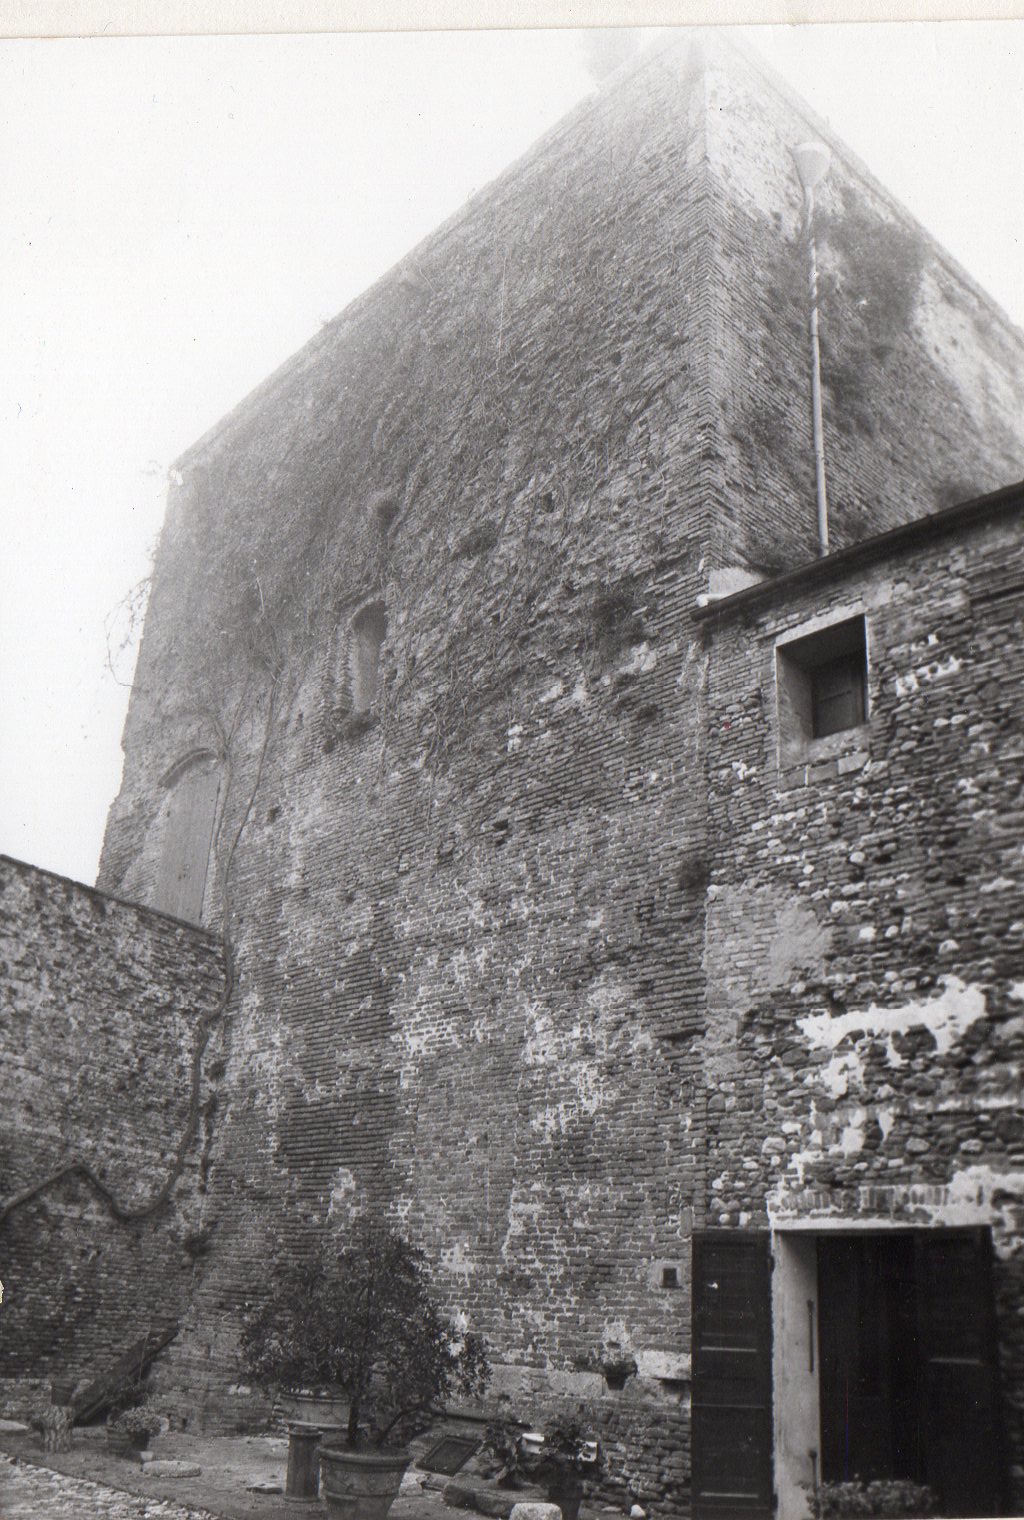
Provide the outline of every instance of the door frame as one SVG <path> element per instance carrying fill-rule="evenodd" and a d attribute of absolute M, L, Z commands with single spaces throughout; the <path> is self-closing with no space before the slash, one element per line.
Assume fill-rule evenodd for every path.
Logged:
<path fill-rule="evenodd" d="M 917 1237 L 961 1232 L 965 1227 L 943 1223 L 915 1224 L 874 1218 L 859 1220 L 849 1218 L 794 1220 L 771 1228 L 772 1269 L 771 1280 L 774 1491 L 777 1505 L 777 1520 L 806 1520 L 812 1512 L 810 1496 L 820 1477 L 821 1428 L 820 1423 L 820 1358 L 817 1241 L 825 1236 L 903 1233 Z M 998 1343 L 996 1326 L 994 1332 L 992 1369 L 996 1376 L 996 1423 L 998 1427 Z M 966 1230 L 987 1229 L 991 1243 L 991 1225 L 966 1226 Z M 1005 1470 L 999 1475 L 999 1486 L 1005 1485 Z"/>

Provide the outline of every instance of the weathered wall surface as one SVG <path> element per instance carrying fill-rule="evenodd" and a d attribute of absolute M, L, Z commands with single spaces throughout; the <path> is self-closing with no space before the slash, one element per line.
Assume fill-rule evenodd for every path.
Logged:
<path fill-rule="evenodd" d="M 223 766 L 203 921 L 226 917 L 240 972 L 209 1166 L 213 1248 L 197 1267 L 188 1334 L 162 1372 L 183 1418 L 225 1423 L 251 1407 L 237 1386 L 237 1309 L 258 1288 L 267 1252 L 366 1207 L 383 1206 L 428 1250 L 449 1305 L 490 1338 L 501 1392 L 524 1417 L 539 1418 L 545 1400 L 593 1398 L 608 1436 L 613 1478 L 670 1514 L 687 1506 L 690 1240 L 710 1197 L 704 1174 L 705 893 L 708 862 L 703 719 L 707 653 L 688 613 L 715 571 L 765 567 L 764 535 L 800 558 L 813 501 L 799 466 L 782 460 L 806 430 L 804 337 L 795 315 L 779 343 L 777 392 L 793 384 L 792 409 L 759 433 L 748 412 L 765 397 L 776 337 L 762 261 L 739 256 L 746 216 L 768 258 L 764 181 L 807 130 L 807 118 L 780 99 L 735 97 L 741 134 L 707 126 L 719 75 L 683 48 L 654 55 L 584 106 L 345 313 L 185 459 L 161 547 L 126 736 L 125 782 L 110 819 L 101 883 L 145 901 L 154 891 L 179 763 L 197 751 Z M 906 401 L 997 472 L 1007 454 L 1002 379 L 992 385 L 991 415 L 950 414 L 944 378 Z M 839 428 L 830 442 L 838 481 L 856 479 L 872 449 L 912 447 L 916 432 L 880 408 L 875 435 Z M 361 713 L 353 681 L 354 617 L 372 600 L 388 619 L 375 704 Z M 839 540 L 931 506 L 909 487 L 836 506 Z M 796 182 L 781 194 L 778 258 L 795 250 Z M 632 1357 L 640 1372 L 619 1395 L 605 1389 L 601 1365 Z M 901 339 L 907 386 L 923 336 L 910 325 Z M 995 365 L 1020 366 L 1020 338 L 1009 333 Z M 802 945 L 809 923 L 796 910 L 786 933 Z M 906 454 L 899 481 L 934 467 Z"/>
<path fill-rule="evenodd" d="M 780 80 L 768 91 L 760 68 L 726 45 L 712 50 L 706 79 L 710 191 L 716 211 L 710 278 L 714 334 L 710 380 L 721 457 L 717 466 L 721 501 L 714 537 L 715 562 L 744 562 L 770 573 L 792 568 L 817 553 L 809 389 L 808 254 L 802 193 L 791 149 L 808 139 L 823 142 L 832 150 L 831 168 L 816 193 L 814 225 L 818 250 L 824 437 L 828 469 L 832 549 L 1000 487 L 1024 475 L 1024 436 L 1019 399 L 1024 391 L 1024 337 L 796 95 Z"/>
<path fill-rule="evenodd" d="M 1015 1453 L 1024 1449 L 1024 1345 L 1018 1311 L 1024 1289 L 1024 1122 L 1020 1109 L 1024 1049 L 1024 919 L 1021 914 L 1024 729 L 1022 706 L 1024 559 L 1018 508 L 867 564 L 709 617 L 708 746 L 709 828 L 729 845 L 713 855 L 706 924 L 709 1222 L 732 1225 L 869 1219 L 906 1224 L 991 1224 L 997 1259 L 1000 1346 Z M 863 612 L 868 634 L 870 715 L 867 724 L 815 743 L 804 765 L 780 765 L 774 646 L 788 633 Z"/>
<path fill-rule="evenodd" d="M 486 651 L 490 685 L 517 679 L 522 641 L 551 607 L 585 639 L 594 591 L 619 587 L 624 553 L 632 573 L 692 552 L 705 576 L 726 565 L 771 574 L 815 554 L 803 233 L 791 146 L 811 135 L 831 141 L 836 156 L 818 201 L 827 440 L 835 546 L 1017 479 L 1024 463 L 1024 338 L 793 95 L 729 45 L 671 45 L 627 68 L 342 314 L 185 457 L 164 534 L 125 743 L 129 769 L 108 829 L 101 884 L 151 901 L 167 798 L 161 779 L 193 744 L 222 748 L 236 696 L 255 670 L 322 650 L 361 599 L 401 576 L 389 637 L 389 665 L 400 686 L 410 660 L 429 661 L 445 683 L 472 641 Z M 469 599 L 461 595 L 472 560 L 483 564 Z M 415 567 L 425 568 L 430 593 L 425 603 Z M 419 689 L 417 721 L 430 721 Z M 217 917 L 212 883 L 206 919 Z"/>
<path fill-rule="evenodd" d="M 5 1202 L 75 1157 L 94 1169 L 126 1208 L 146 1204 L 166 1178 L 187 1119 L 190 1055 L 202 1015 L 216 1006 L 222 982 L 218 947 L 208 934 L 21 863 L 0 857 L 0 1002 L 4 1015 L 2 1090 L 3 1197 Z M 73 1377 L 99 1371 L 153 1326 L 162 1326 L 182 1313 L 194 1265 L 187 1248 L 201 1226 L 202 1197 L 196 1192 L 198 1156 L 192 1154 L 186 1175 L 167 1207 L 142 1223 L 117 1223 L 83 1179 L 69 1179 L 10 1213 L 0 1231 L 4 1289 L 0 1368 L 4 1376 Z"/>

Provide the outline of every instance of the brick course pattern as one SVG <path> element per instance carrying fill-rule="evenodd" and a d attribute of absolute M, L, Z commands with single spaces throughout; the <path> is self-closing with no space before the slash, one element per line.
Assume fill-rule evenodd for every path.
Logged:
<path fill-rule="evenodd" d="M 1 1071 L 5 1201 L 74 1158 L 87 1162 L 127 1208 L 146 1204 L 167 1176 L 187 1115 L 189 1054 L 200 1016 L 217 1005 L 222 982 L 219 944 L 206 932 L 18 862 L 0 856 L 0 1002 L 4 1009 L 4 1058 Z M 183 1246 L 199 1225 L 203 1196 L 197 1192 L 198 1141 L 187 1174 L 170 1204 L 146 1222 L 116 1223 L 86 1181 L 72 1177 L 10 1213 L 3 1227 L 3 1333 L 0 1339 L 0 1374 L 71 1377 L 94 1375 L 152 1327 L 176 1319 L 184 1307 L 193 1263 Z"/>
<path fill-rule="evenodd" d="M 745 891 L 718 855 L 731 830 L 755 829 L 725 785 L 717 728 L 705 754 L 710 648 L 690 615 L 699 594 L 802 564 L 815 552 L 801 200 L 790 147 L 827 129 L 737 49 L 671 44 L 631 66 L 382 279 L 181 461 L 156 570 L 125 740 L 125 778 L 109 824 L 100 884 L 127 897 L 154 900 L 179 762 L 200 750 L 224 766 L 203 922 L 226 920 L 240 969 L 208 1158 L 213 1249 L 195 1264 L 188 1332 L 163 1360 L 164 1393 L 184 1419 L 223 1427 L 259 1408 L 238 1381 L 237 1318 L 275 1248 L 380 1205 L 430 1254 L 445 1300 L 495 1348 L 495 1399 L 534 1420 L 555 1404 L 591 1401 L 609 1453 L 609 1490 L 678 1514 L 688 1506 L 690 1241 L 694 1226 L 764 1217 L 773 1172 L 759 1127 L 753 1029 L 730 1024 L 761 992 L 762 952 L 744 944 Z M 819 201 L 827 439 L 837 548 L 1020 475 L 1024 342 L 992 305 L 839 144 Z M 359 609 L 378 601 L 387 617 L 376 703 L 362 712 L 362 681 Z M 794 789 L 783 857 L 833 836 L 809 785 Z M 824 914 L 806 886 L 793 904 L 794 934 L 814 938 L 822 962 L 851 918 Z M 894 878 L 876 934 L 879 962 L 908 917 Z M 893 806 L 887 849 L 897 852 L 919 815 Z M 737 651 L 735 715 L 742 731 L 763 698 L 741 686 Z M 613 1393 L 601 1368 L 632 1357 L 639 1374 Z M 766 875 L 750 911 L 769 916 L 778 883 Z M 919 976 L 899 971 L 899 996 L 928 1001 Z M 880 963 L 874 1000 L 895 995 Z M 782 1071 L 806 1060 L 807 1036 Z"/>

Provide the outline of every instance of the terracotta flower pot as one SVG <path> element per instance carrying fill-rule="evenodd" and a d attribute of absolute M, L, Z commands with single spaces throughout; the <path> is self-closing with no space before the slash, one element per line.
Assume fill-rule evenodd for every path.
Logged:
<path fill-rule="evenodd" d="M 320 1446 L 321 1496 L 330 1520 L 383 1520 L 399 1491 L 403 1477 L 411 1459 L 407 1453 L 391 1454 L 343 1449 Z"/>
<path fill-rule="evenodd" d="M 319 1425 L 324 1427 L 337 1424 L 344 1426 L 348 1417 L 348 1401 L 339 1394 L 327 1392 L 319 1393 L 288 1391 L 280 1397 L 280 1410 L 288 1421 L 301 1421 Z"/>

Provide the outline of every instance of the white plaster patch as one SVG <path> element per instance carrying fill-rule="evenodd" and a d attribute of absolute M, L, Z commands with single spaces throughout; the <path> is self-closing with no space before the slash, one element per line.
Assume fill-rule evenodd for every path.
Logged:
<path fill-rule="evenodd" d="M 953 1175 L 948 1190 L 949 1223 L 988 1223 L 997 1215 L 1005 1230 L 1014 1230 L 1015 1222 L 1010 1212 L 1014 1210 L 1019 1214 L 1024 1204 L 1024 1171 L 1000 1172 L 987 1165 L 973 1165 Z"/>
<path fill-rule="evenodd" d="M 601 1332 L 601 1344 L 611 1352 L 615 1353 L 624 1352 L 632 1352 L 632 1339 L 627 1325 L 624 1320 L 614 1320 L 605 1322 Z"/>
<path fill-rule="evenodd" d="M 502 1260 L 516 1259 L 519 1254 L 515 1247 L 521 1238 L 529 1235 L 531 1229 L 536 1226 L 542 1211 L 542 1204 L 539 1197 L 523 1197 L 518 1184 L 514 1184 L 508 1207 L 507 1224 L 505 1235 L 501 1248 Z"/>
<path fill-rule="evenodd" d="M 457 1041 L 456 1033 L 451 1024 L 445 1025 L 440 1024 L 429 1017 L 423 1016 L 418 1024 L 406 1024 L 396 1039 L 401 1051 L 415 1062 L 421 1057 L 432 1054 L 440 1049 L 454 1045 Z"/>
<path fill-rule="evenodd" d="M 846 1095 L 849 1090 L 851 1078 L 858 1082 L 863 1079 L 864 1071 L 863 1060 L 856 1050 L 833 1056 L 829 1063 L 810 1077 L 809 1081 L 815 1085 L 819 1083 L 826 1088 L 832 1098 L 837 1099 Z"/>
<path fill-rule="evenodd" d="M 691 1375 L 691 1360 L 690 1355 L 672 1350 L 651 1349 L 639 1350 L 636 1356 L 638 1376 L 642 1378 L 676 1381 L 688 1381 Z"/>
<path fill-rule="evenodd" d="M 583 1117 L 592 1118 L 618 1091 L 617 1072 L 627 1063 L 654 1045 L 650 1031 L 630 1016 L 629 989 L 613 977 L 606 977 L 594 983 L 587 992 L 587 1016 L 568 1027 L 542 1005 L 534 1003 L 527 1004 L 522 1053 L 525 1066 L 550 1071 L 550 1101 L 535 1111 L 530 1121 L 532 1127 L 550 1137 L 565 1130 Z"/>
<path fill-rule="evenodd" d="M 968 986 L 957 976 L 946 976 L 942 979 L 943 991 L 930 999 L 913 1000 L 897 1008 L 881 1008 L 874 1004 L 864 1011 L 853 1011 L 837 1016 L 826 1013 L 801 1019 L 797 1022 L 812 1048 L 833 1050 L 850 1035 L 856 1032 L 887 1039 L 887 1060 L 896 1068 L 904 1063 L 894 1044 L 895 1037 L 919 1028 L 927 1029 L 934 1039 L 938 1056 L 944 1056 L 974 1022 L 986 1015 L 985 995 L 980 988 Z"/>
<path fill-rule="evenodd" d="M 644 642 L 634 648 L 630 658 L 618 668 L 618 673 L 629 675 L 638 675 L 648 673 L 656 668 L 657 662 L 657 656 L 648 643 Z"/>
<path fill-rule="evenodd" d="M 855 1108 L 848 1116 L 849 1122 L 844 1125 L 839 1138 L 839 1147 L 843 1155 L 848 1157 L 858 1153 L 863 1149 L 865 1112 L 864 1108 Z"/>
<path fill-rule="evenodd" d="M 453 1276 L 461 1278 L 467 1282 L 473 1271 L 473 1264 L 466 1250 L 464 1243 L 457 1240 L 454 1245 L 442 1251 L 440 1259 L 443 1267 Z"/>
<path fill-rule="evenodd" d="M 895 678 L 895 687 L 897 695 L 901 696 L 916 692 L 920 686 L 959 672 L 962 667 L 962 662 L 957 656 L 950 656 L 945 662 L 939 661 L 920 666 L 915 669 Z"/>
<path fill-rule="evenodd" d="M 357 1190 L 355 1175 L 348 1169 L 341 1166 L 335 1174 L 335 1182 L 331 1192 L 328 1213 L 328 1218 L 333 1218 L 336 1212 L 342 1210 Z"/>
<path fill-rule="evenodd" d="M 765 579 L 763 575 L 745 566 L 732 565 L 711 569 L 709 576 L 707 597 L 711 600 L 729 596 L 750 586 L 759 583 Z"/>
<path fill-rule="evenodd" d="M 1012 984 L 1009 990 L 1008 996 L 1013 1000 L 1024 1001 L 1024 981 Z"/>
<path fill-rule="evenodd" d="M 538 699 L 539 703 L 544 704 L 549 703 L 558 699 L 564 695 L 565 689 L 564 683 L 561 679 L 557 679 L 551 686 L 541 693 Z"/>

